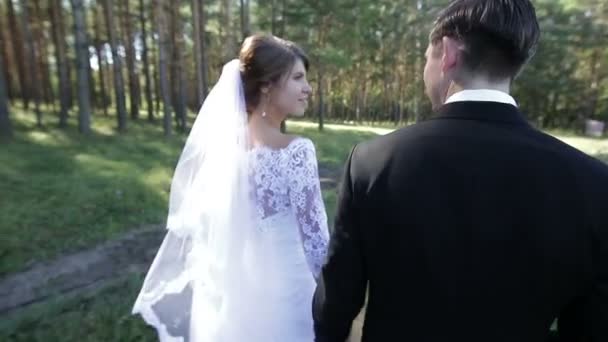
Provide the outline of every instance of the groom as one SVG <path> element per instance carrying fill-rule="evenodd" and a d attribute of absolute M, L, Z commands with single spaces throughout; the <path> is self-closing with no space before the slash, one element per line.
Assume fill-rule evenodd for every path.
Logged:
<path fill-rule="evenodd" d="M 534 9 L 529 0 L 455 0 L 439 14 L 431 33 L 424 76 L 427 93 L 436 111 L 435 118 L 354 147 L 347 162 L 328 259 L 323 270 L 315 296 L 314 310 L 316 342 L 343 342 L 347 339 L 352 321 L 361 309 L 368 293 L 362 340 L 376 342 L 393 341 L 540 342 L 548 338 L 552 322 L 558 317 L 558 341 L 608 342 L 608 166 L 531 127 L 522 115 L 515 100 L 509 94 L 512 81 L 533 54 L 539 37 L 539 28 Z"/>

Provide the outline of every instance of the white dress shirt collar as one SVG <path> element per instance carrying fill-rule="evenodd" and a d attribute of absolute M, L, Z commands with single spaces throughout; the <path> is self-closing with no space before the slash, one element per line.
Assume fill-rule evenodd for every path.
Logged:
<path fill-rule="evenodd" d="M 493 102 L 497 102 L 501 103 L 510 104 L 517 107 L 517 104 L 513 97 L 506 93 L 501 91 L 488 89 L 476 89 L 474 90 L 463 90 L 451 95 L 446 101 L 445 104 L 455 102 L 472 101 Z"/>

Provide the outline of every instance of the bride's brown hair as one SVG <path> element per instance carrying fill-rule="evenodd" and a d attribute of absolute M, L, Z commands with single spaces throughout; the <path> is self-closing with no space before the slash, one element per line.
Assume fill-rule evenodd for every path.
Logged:
<path fill-rule="evenodd" d="M 310 67 L 308 58 L 302 49 L 293 42 L 270 35 L 264 35 L 258 34 L 249 37 L 244 40 L 239 55 L 241 70 L 241 76 L 243 84 L 245 99 L 248 113 L 251 113 L 260 103 L 262 88 L 277 83 L 283 76 L 288 74 L 298 59 L 302 61 L 306 70 Z"/>

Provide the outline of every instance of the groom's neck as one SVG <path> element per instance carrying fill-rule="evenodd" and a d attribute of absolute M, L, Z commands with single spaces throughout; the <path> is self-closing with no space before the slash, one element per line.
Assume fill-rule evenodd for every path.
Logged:
<path fill-rule="evenodd" d="M 486 79 L 479 77 L 481 78 L 471 78 L 465 81 L 459 82 L 453 82 L 450 86 L 447 93 L 447 98 L 452 95 L 458 92 L 465 90 L 477 90 L 482 89 L 495 90 L 510 94 L 510 80 L 498 81 L 490 81 Z"/>

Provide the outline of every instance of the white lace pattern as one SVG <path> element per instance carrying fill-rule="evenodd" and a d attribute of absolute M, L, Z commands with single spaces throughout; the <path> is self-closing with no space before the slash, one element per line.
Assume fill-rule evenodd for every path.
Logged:
<path fill-rule="evenodd" d="M 315 148 L 310 140 L 302 138 L 296 138 L 287 147 L 280 149 L 273 149 L 266 147 L 255 148 L 252 152 L 253 163 L 251 163 L 255 206 L 258 215 L 258 219 L 262 220 L 278 214 L 283 214 L 287 211 L 291 211 L 297 220 L 301 237 L 303 249 L 312 274 L 316 277 L 319 273 L 326 256 L 329 235 L 327 224 L 327 219 L 320 186 Z"/>

